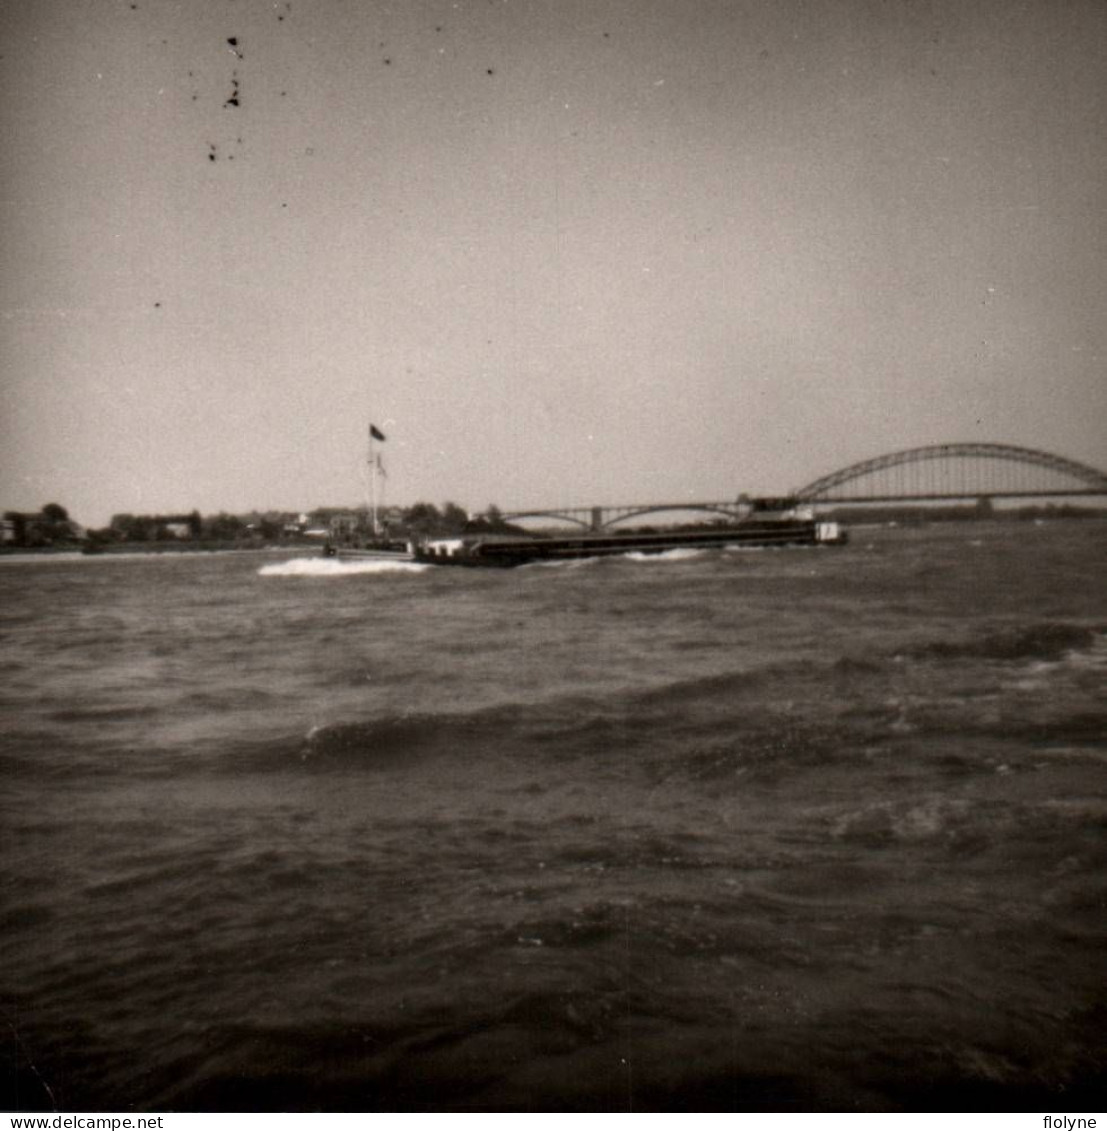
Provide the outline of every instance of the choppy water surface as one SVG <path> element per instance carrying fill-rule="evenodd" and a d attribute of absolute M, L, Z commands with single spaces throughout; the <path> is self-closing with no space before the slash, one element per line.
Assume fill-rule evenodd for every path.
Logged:
<path fill-rule="evenodd" d="M 1102 575 L 1107 528 L 1090 522 L 857 532 L 847 549 L 709 553 L 492 572 L 358 566 L 257 555 L 0 561 L 3 828 L 0 978 L 8 1107 L 90 1109 L 725 1109 L 1078 1108 L 1101 1094 L 1107 1050 L 1107 801 L 1107 589 Z"/>

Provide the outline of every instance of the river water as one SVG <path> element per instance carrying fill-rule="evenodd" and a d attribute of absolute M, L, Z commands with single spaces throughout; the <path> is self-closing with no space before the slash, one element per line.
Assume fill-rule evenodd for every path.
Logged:
<path fill-rule="evenodd" d="M 1101 1100 L 1107 1062 L 1107 525 L 1089 521 L 855 530 L 849 547 L 676 554 L 485 572 L 250 554 L 0 559 L 2 833 L 0 971 L 6 1108 L 134 1110 L 1075 1110 Z"/>

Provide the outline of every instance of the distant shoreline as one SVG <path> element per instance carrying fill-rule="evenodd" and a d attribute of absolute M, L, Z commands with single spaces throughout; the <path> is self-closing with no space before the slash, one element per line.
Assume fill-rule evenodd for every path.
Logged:
<path fill-rule="evenodd" d="M 91 550 L 82 544 L 70 544 L 36 547 L 0 546 L 0 557 L 78 555 L 91 557 L 114 556 L 133 554 L 150 555 L 229 552 L 246 553 L 322 551 L 322 543 L 276 543 L 243 545 L 239 542 L 229 540 L 174 543 L 153 542 L 121 543 L 97 547 Z"/>
<path fill-rule="evenodd" d="M 0 545 L 0 558 L 78 555 L 91 557 L 129 555 L 163 555 L 209 553 L 322 553 L 325 543 L 321 541 L 269 542 L 262 544 L 229 540 L 111 542 L 107 544 L 68 543 L 36 547 Z M 915 513 L 894 517 L 866 515 L 858 510 L 850 517 L 829 512 L 824 517 L 844 523 L 850 529 L 898 528 L 909 529 L 924 526 L 966 527 L 1016 523 L 1049 524 L 1073 522 L 1083 523 L 1107 520 L 1107 511 L 1089 510 L 1080 513 L 1064 513 L 1028 515 L 1008 515 L 994 513 L 986 516 L 947 516 L 924 518 Z M 537 531 L 528 531 L 536 536 L 540 536 Z"/>

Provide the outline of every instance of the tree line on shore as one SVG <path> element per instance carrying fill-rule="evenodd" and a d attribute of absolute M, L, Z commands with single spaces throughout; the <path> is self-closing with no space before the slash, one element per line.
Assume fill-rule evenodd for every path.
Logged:
<path fill-rule="evenodd" d="M 247 548 L 317 542 L 332 537 L 355 538 L 369 535 L 371 525 L 365 508 L 321 507 L 308 512 L 255 511 L 240 515 L 226 513 L 204 516 L 197 510 L 181 514 L 116 514 L 105 528 L 87 529 L 72 519 L 64 506 L 51 502 L 37 512 L 5 511 L 0 529 L 0 549 L 108 549 L 114 546 L 173 548 L 236 547 Z M 1052 503 L 996 508 L 986 499 L 968 506 L 878 506 L 821 510 L 820 517 L 851 523 L 918 523 L 975 520 L 1021 520 L 1107 517 L 1107 508 Z M 391 538 L 451 537 L 469 532 L 523 533 L 521 529 L 506 522 L 495 505 L 475 519 L 454 502 L 437 505 L 420 501 L 408 507 L 386 507 L 378 514 L 378 530 Z"/>
<path fill-rule="evenodd" d="M 12 549 L 87 548 L 107 549 L 113 546 L 157 545 L 162 548 L 211 545 L 251 547 L 318 541 L 340 530 L 352 535 L 367 533 L 370 525 L 365 508 L 320 507 L 308 512 L 255 511 L 240 515 L 226 513 L 204 516 L 197 510 L 180 514 L 115 514 L 106 528 L 88 529 L 71 519 L 65 506 L 51 502 L 37 512 L 5 511 L 0 544 Z M 509 529 L 494 506 L 481 519 L 471 520 L 466 510 L 449 501 L 442 506 L 420 501 L 408 507 L 388 507 L 377 518 L 391 537 L 436 537 L 456 535 L 467 530 Z"/>

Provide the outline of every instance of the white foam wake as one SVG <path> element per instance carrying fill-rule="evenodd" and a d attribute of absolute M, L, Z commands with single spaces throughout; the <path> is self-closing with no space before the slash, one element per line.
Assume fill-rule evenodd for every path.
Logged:
<path fill-rule="evenodd" d="M 548 569 L 552 568 L 565 569 L 571 569 L 591 566 L 603 559 L 597 556 L 583 558 L 540 560 L 523 564 L 518 568 L 525 569 Z"/>
<path fill-rule="evenodd" d="M 433 567 L 425 563 L 368 559 L 360 560 L 343 560 L 319 557 L 315 558 L 300 558 L 280 563 L 272 563 L 261 567 L 258 571 L 259 576 L 275 577 L 337 577 L 366 574 L 395 573 L 420 573 Z"/>
<path fill-rule="evenodd" d="M 701 556 L 706 552 L 700 548 L 682 547 L 656 553 L 646 553 L 638 551 L 629 552 L 623 556 L 633 561 L 650 562 L 667 562 L 693 559 Z"/>

